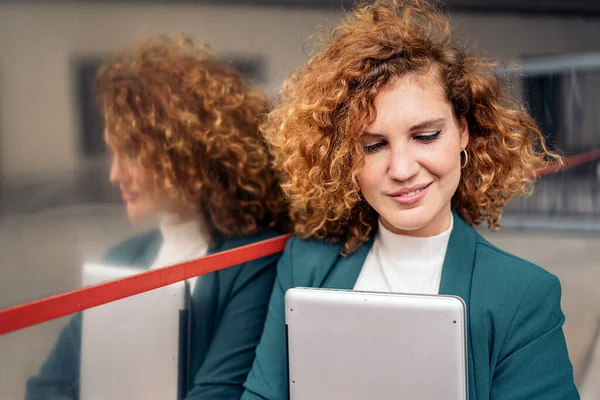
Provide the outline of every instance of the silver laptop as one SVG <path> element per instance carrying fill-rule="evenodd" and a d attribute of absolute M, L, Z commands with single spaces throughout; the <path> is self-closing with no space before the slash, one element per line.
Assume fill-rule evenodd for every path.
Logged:
<path fill-rule="evenodd" d="M 154 399 L 175 400 L 183 398 L 186 388 L 188 311 L 189 291 L 187 282 L 179 282 L 171 285 L 90 309 L 83 312 L 80 374 L 80 400 Z M 83 272 L 83 284 L 87 286 L 143 272 L 139 269 L 101 264 L 85 264 Z"/>
<path fill-rule="evenodd" d="M 462 298 L 451 296 L 394 294 L 309 288 L 295 288 L 287 291 L 285 297 L 289 360 L 290 400 L 360 399 L 467 400 L 466 306 Z"/>

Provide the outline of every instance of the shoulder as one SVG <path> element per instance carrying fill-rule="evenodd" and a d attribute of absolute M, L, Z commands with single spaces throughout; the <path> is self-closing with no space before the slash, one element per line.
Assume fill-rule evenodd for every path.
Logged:
<path fill-rule="evenodd" d="M 297 237 L 292 237 L 287 244 L 278 266 L 278 276 L 281 280 L 297 286 L 312 286 L 320 282 L 322 282 L 342 256 L 340 254 L 342 247 L 342 243 L 332 243 L 324 240 L 316 239 L 304 239 Z M 354 253 L 346 257 L 352 258 Z"/>
<path fill-rule="evenodd" d="M 460 215 L 455 214 L 455 233 L 457 239 L 453 240 L 451 235 L 449 246 L 454 246 L 453 251 L 465 254 L 473 252 L 473 264 L 471 289 L 476 291 L 480 289 L 484 292 L 496 291 L 498 295 L 502 294 L 513 297 L 518 292 L 525 291 L 535 280 L 558 282 L 557 278 L 541 267 L 533 263 L 501 249 L 486 240 L 480 233 L 465 222 Z"/>
<path fill-rule="evenodd" d="M 158 246 L 162 238 L 159 230 L 152 230 L 126 239 L 108 250 L 103 257 L 103 261 L 110 264 L 125 265 L 130 265 L 135 263 L 136 258 L 150 246 Z"/>
<path fill-rule="evenodd" d="M 276 237 L 282 234 L 274 230 L 266 230 L 258 233 L 246 236 L 237 236 L 227 237 L 221 240 L 218 246 L 216 247 L 215 252 L 224 251 L 251 244 Z"/>
<path fill-rule="evenodd" d="M 530 282 L 537 279 L 552 279 L 556 277 L 541 267 L 533 263 L 501 249 L 492 244 L 477 233 L 476 238 L 476 258 L 475 263 L 476 273 L 491 274 L 511 280 L 518 279 L 525 282 Z"/>
<path fill-rule="evenodd" d="M 557 316 L 561 313 L 560 307 L 561 288 L 559 278 L 537 265 L 498 248 L 477 234 L 475 261 L 472 285 L 472 305 L 483 310 L 496 310 L 492 313 L 499 317 L 504 316 L 511 321 L 518 310 L 550 308 Z"/>
<path fill-rule="evenodd" d="M 278 253 L 258 258 L 218 271 L 213 276 L 216 280 L 219 276 L 221 284 L 226 285 L 236 285 L 245 284 L 260 277 L 268 280 L 271 275 L 273 280 L 276 272 L 276 265 L 281 253 Z M 273 230 L 266 231 L 251 235 L 230 237 L 222 239 L 216 249 L 214 249 L 214 253 L 217 253 L 230 250 L 280 236 L 282 234 Z"/>
<path fill-rule="evenodd" d="M 292 258 L 296 261 L 301 262 L 313 267 L 326 261 L 329 259 L 334 260 L 338 257 L 342 248 L 342 243 L 332 243 L 324 240 L 316 239 L 304 239 L 294 236 L 288 242 L 283 253 Z"/>

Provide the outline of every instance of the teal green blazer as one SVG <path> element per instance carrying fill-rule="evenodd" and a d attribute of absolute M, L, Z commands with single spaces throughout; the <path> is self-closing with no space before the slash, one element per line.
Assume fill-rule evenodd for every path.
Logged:
<path fill-rule="evenodd" d="M 439 293 L 460 296 L 467 304 L 468 376 L 469 399 L 534 400 L 579 399 L 562 329 L 564 318 L 560 305 L 561 289 L 557 278 L 539 267 L 505 252 L 491 245 L 455 213 L 454 224 L 444 262 Z M 373 240 L 346 257 L 340 256 L 341 245 L 293 238 L 288 243 L 280 261 L 263 334 L 252 369 L 245 384 L 244 400 L 257 399 L 279 400 L 288 398 L 288 391 L 284 295 L 290 287 L 317 287 L 343 289 L 353 289 Z"/>
<path fill-rule="evenodd" d="M 186 399 L 239 399 L 243 390 L 242 385 L 253 362 L 256 346 L 259 341 L 276 272 L 276 263 L 279 255 L 273 255 L 235 266 L 203 276 L 198 282 L 191 297 L 191 315 L 189 385 Z M 42 366 L 38 375 L 29 379 L 26 390 L 26 400 L 67 400 L 79 399 L 79 380 L 81 333 L 81 314 L 77 314 L 63 330 L 55 347 Z M 148 269 L 157 255 L 163 239 L 159 231 L 153 231 L 127 240 L 109 251 L 104 258 L 106 264 L 136 266 L 142 269 Z M 252 236 L 224 239 L 219 246 L 211 249 L 211 253 L 219 252 L 276 236 L 275 231 Z"/>

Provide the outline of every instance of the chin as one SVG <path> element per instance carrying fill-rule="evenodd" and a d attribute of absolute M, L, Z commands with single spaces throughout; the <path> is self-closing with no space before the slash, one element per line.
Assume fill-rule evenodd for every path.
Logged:
<path fill-rule="evenodd" d="M 129 220 L 133 222 L 146 220 L 147 219 L 153 214 L 147 210 L 141 209 L 139 207 L 128 205 L 127 208 L 127 215 Z"/>
<path fill-rule="evenodd" d="M 427 227 L 428 223 L 422 223 L 419 221 L 408 221 L 402 220 L 404 221 L 393 221 L 392 226 L 396 229 L 400 231 L 404 231 L 410 234 L 412 232 L 416 232 L 423 229 Z"/>
<path fill-rule="evenodd" d="M 435 216 L 422 211 L 410 212 L 413 210 L 404 210 L 400 212 L 402 216 L 396 214 L 390 218 L 386 218 L 388 224 L 398 231 L 405 231 L 407 234 L 416 233 L 421 230 L 426 229 L 433 220 Z"/>
<path fill-rule="evenodd" d="M 445 210 L 450 214 L 450 207 L 437 204 L 424 204 L 411 209 L 401 210 L 390 210 L 389 214 L 390 218 L 386 218 L 387 223 L 399 231 L 403 231 L 405 234 L 413 236 L 434 236 L 444 231 L 437 232 L 441 229 L 440 223 L 444 222 Z M 385 215 L 380 215 L 385 219 Z"/>

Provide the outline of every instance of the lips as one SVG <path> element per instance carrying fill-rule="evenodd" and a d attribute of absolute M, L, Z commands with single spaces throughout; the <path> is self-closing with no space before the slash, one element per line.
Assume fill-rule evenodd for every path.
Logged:
<path fill-rule="evenodd" d="M 136 194 L 122 190 L 121 189 L 122 199 L 125 201 L 134 201 L 137 196 Z"/>
<path fill-rule="evenodd" d="M 418 194 L 425 189 L 416 189 L 418 190 L 414 190 L 407 193 L 400 194 L 398 197 L 404 198 L 408 198 L 413 197 Z"/>
<path fill-rule="evenodd" d="M 397 203 L 403 205 L 412 205 L 418 202 L 425 197 L 432 182 L 429 183 L 416 185 L 396 191 L 388 195 Z"/>
<path fill-rule="evenodd" d="M 390 194 L 391 197 L 400 197 L 409 198 L 414 196 L 418 194 L 427 188 L 431 185 L 431 181 L 430 183 L 415 185 L 407 188 L 401 189 Z"/>

